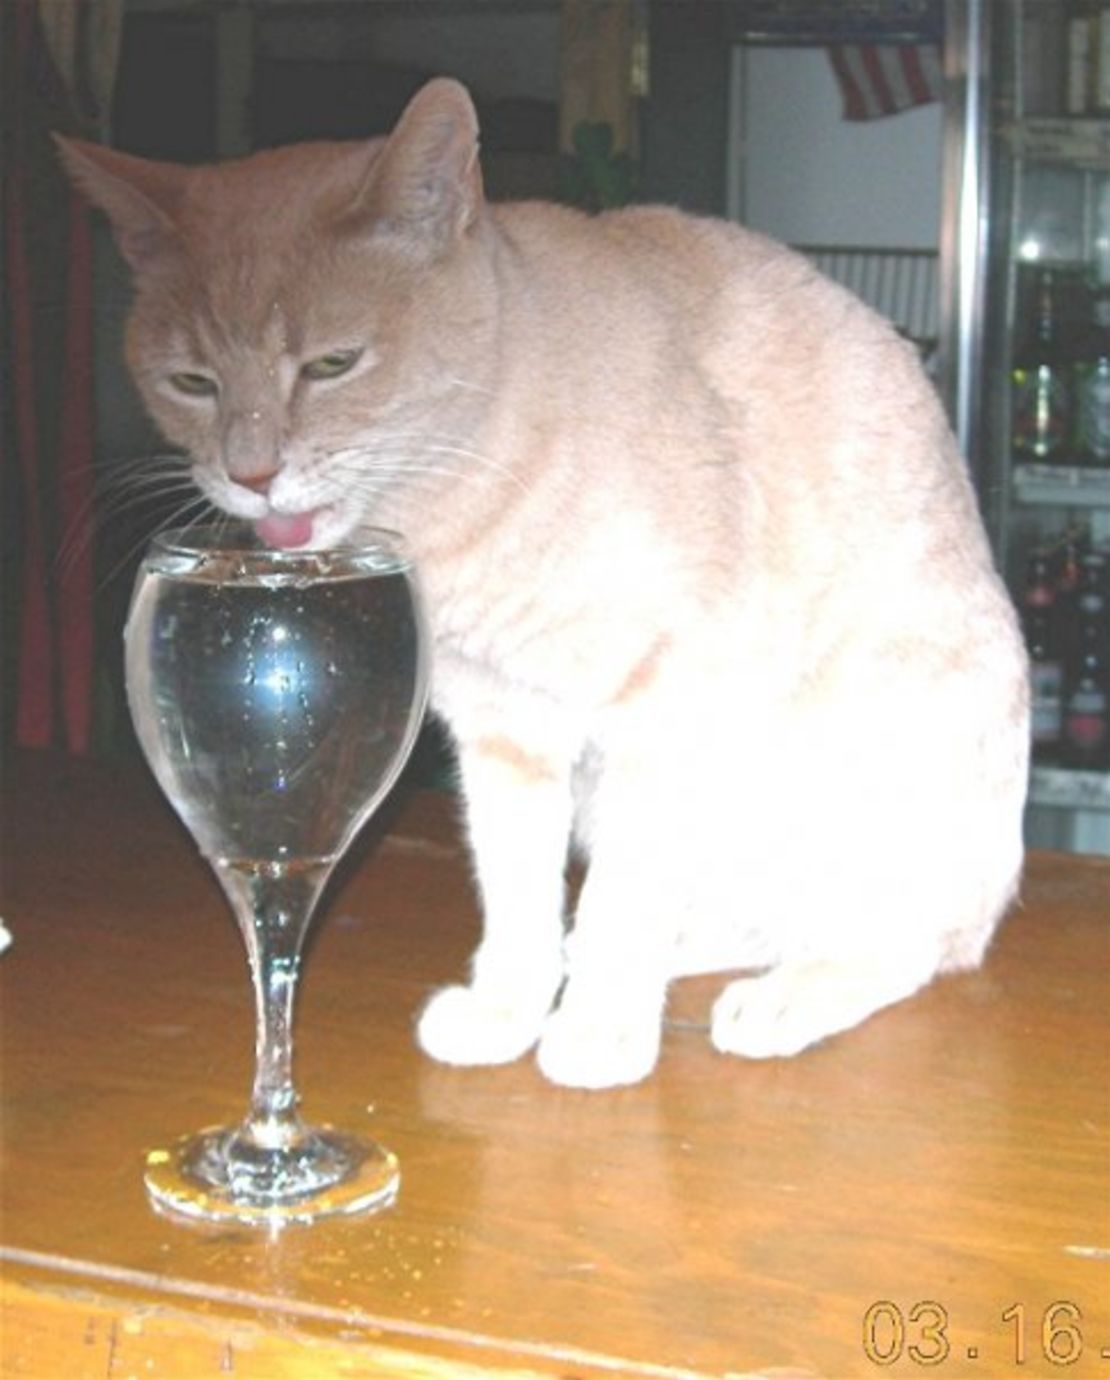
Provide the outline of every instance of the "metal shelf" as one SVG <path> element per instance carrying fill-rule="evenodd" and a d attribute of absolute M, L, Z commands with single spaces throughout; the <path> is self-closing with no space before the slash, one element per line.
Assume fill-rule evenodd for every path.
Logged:
<path fill-rule="evenodd" d="M 1110 469 L 1089 469 L 1080 467 L 1043 464 L 1022 464 L 1014 467 L 1012 474 L 1015 497 L 1021 503 L 1065 507 L 1093 507 L 1110 506 Z"/>
<path fill-rule="evenodd" d="M 1081 771 L 1054 767 L 1034 766 L 1031 771 L 1028 803 L 1035 806 L 1090 810 L 1110 811 L 1110 772 Z"/>

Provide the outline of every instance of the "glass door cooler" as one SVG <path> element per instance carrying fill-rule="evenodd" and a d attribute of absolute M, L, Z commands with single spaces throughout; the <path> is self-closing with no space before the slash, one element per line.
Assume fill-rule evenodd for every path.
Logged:
<path fill-rule="evenodd" d="M 1035 846 L 1110 854 L 1110 62 L 1110 5 L 1048 0 L 949 0 L 946 13 L 945 66 L 948 98 L 942 248 L 940 380 L 974 473 L 997 557 L 1022 617 L 1032 660 L 1034 743 L 1027 822 L 1027 841 Z"/>

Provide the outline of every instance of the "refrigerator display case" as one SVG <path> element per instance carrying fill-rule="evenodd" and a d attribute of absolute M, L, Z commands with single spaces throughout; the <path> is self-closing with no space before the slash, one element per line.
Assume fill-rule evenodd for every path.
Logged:
<path fill-rule="evenodd" d="M 1110 6 L 1032 0 L 948 0 L 944 60 L 948 98 L 942 226 L 940 382 L 973 470 L 999 564 L 1022 616 L 1032 661 L 1034 742 L 1026 832 L 1030 845 L 1110 854 L 1110 431 Z"/>

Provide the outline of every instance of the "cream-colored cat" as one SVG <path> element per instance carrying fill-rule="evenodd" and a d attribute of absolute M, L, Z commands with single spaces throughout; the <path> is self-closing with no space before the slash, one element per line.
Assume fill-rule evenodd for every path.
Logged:
<path fill-rule="evenodd" d="M 169 439 L 189 453 L 199 489 L 276 545 L 334 545 L 377 523 L 405 533 L 422 569 L 435 639 L 434 702 L 456 737 L 486 929 L 468 983 L 435 994 L 419 1019 L 419 1042 L 435 1058 L 464 1065 L 512 1061 L 537 1044 L 542 1070 L 558 1083 L 597 1087 L 637 1081 L 655 1065 L 668 979 L 699 970 L 761 970 L 723 987 L 710 1029 L 717 1049 L 754 1057 L 792 1054 L 915 992 L 938 972 L 977 964 L 1018 882 L 1027 748 L 1026 664 L 1014 618 L 993 568 L 962 459 L 913 351 L 880 319 L 785 248 L 738 228 L 653 207 L 593 217 L 545 204 L 488 205 L 482 198 L 474 109 L 460 85 L 437 80 L 416 96 L 387 142 L 295 146 L 215 167 L 181 169 L 70 142 L 64 152 L 73 177 L 108 214 L 137 281 L 127 358 L 150 410 Z M 568 938 L 562 878 L 572 838 L 590 862 Z"/>

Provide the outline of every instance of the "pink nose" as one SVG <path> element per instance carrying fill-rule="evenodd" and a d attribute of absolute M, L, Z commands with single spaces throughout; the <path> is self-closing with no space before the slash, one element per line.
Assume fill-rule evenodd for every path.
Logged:
<path fill-rule="evenodd" d="M 276 470 L 267 470 L 248 475 L 236 476 L 236 482 L 241 485 L 261 494 L 266 494 L 277 472 Z"/>

